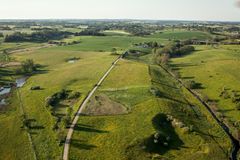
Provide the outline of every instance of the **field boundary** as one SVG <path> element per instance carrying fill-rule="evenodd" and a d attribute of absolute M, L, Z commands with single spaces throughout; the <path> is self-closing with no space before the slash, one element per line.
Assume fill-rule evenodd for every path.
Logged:
<path fill-rule="evenodd" d="M 89 92 L 79 107 L 79 108 L 74 118 L 72 123 L 71 124 L 69 129 L 67 135 L 64 145 L 63 158 L 63 160 L 68 160 L 70 145 L 71 140 L 74 130 L 75 127 L 81 114 L 87 103 L 92 96 L 95 92 L 100 86 L 112 70 L 116 65 L 120 59 L 121 59 L 123 55 L 121 55 L 113 62 L 111 66 L 101 78 L 91 91 Z"/>

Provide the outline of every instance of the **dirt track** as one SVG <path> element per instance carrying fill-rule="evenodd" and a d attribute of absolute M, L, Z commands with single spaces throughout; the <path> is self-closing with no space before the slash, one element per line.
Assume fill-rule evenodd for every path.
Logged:
<path fill-rule="evenodd" d="M 70 144 L 73 132 L 74 132 L 74 128 L 77 123 L 80 116 L 84 108 L 89 100 L 93 95 L 95 92 L 106 78 L 112 70 L 116 65 L 118 61 L 123 57 L 121 56 L 119 57 L 113 62 L 111 66 L 99 81 L 95 86 L 89 93 L 80 106 L 78 110 L 70 127 L 68 131 L 68 132 L 64 146 L 63 159 L 64 160 L 68 160 L 68 159 Z"/>

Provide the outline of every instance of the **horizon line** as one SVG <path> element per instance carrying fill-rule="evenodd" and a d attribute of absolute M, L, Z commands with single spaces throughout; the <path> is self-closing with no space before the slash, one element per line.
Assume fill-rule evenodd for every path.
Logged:
<path fill-rule="evenodd" d="M 180 21 L 195 22 L 236 22 L 240 23 L 240 20 L 202 20 L 186 19 L 155 19 L 149 19 L 133 18 L 0 18 L 0 21 L 13 21 L 20 20 L 24 21 L 39 20 L 113 20 L 130 21 L 148 21 L 177 21 L 182 22 Z"/>

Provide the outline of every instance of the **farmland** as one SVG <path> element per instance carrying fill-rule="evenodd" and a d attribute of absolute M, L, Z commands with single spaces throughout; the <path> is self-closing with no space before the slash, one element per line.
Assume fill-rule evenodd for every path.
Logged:
<path fill-rule="evenodd" d="M 209 31 L 196 28 L 186 28 L 181 25 L 164 27 L 146 23 L 137 25 L 123 22 L 119 23 L 108 22 L 88 23 L 84 22 L 73 24 L 67 21 L 68 25 L 57 22 L 43 22 L 41 27 L 32 24 L 27 28 L 21 28 L 17 23 L 11 26 L 11 31 L 0 30 L 4 36 L 1 40 L 0 47 L 0 83 L 1 91 L 10 88 L 11 92 L 0 95 L 0 131 L 0 151 L 1 159 L 47 159 L 61 160 L 63 156 L 64 144 L 68 143 L 66 136 L 79 108 L 91 91 L 97 86 L 96 91 L 81 112 L 70 141 L 70 147 L 68 156 L 70 160 L 87 159 L 169 159 L 188 160 L 197 159 L 204 160 L 213 158 L 219 160 L 227 159 L 231 156 L 233 147 L 230 138 L 205 106 L 185 87 L 177 80 L 182 79 L 186 83 L 193 81 L 198 84 L 198 88 L 193 88 L 203 99 L 207 97 L 207 101 L 218 118 L 230 128 L 231 134 L 237 139 L 237 132 L 239 128 L 239 110 L 237 106 L 239 90 L 239 74 L 238 76 L 240 50 L 239 45 L 227 45 L 222 43 L 233 43 L 225 30 L 221 34 L 221 39 Z M 113 68 L 101 85 L 97 84 L 112 65 Z M 23 79 L 24 83 L 20 87 L 15 80 Z M 9 42 L 4 41 L 5 36 L 10 35 Z M 168 51 L 172 54 L 176 51 L 175 55 L 165 56 Z M 45 36 L 51 30 L 54 36 Z M 113 62 L 121 56 L 120 60 L 113 66 Z M 176 77 L 170 75 L 166 70 L 174 73 Z M 233 92 L 237 101 L 232 101 Z M 208 45 L 196 45 L 200 42 Z M 31 37 L 37 41 L 31 42 Z M 18 35 L 17 31 L 23 33 Z M 189 48 L 194 50 L 189 52 Z M 38 35 L 37 39 L 34 35 Z"/>
<path fill-rule="evenodd" d="M 231 97 L 234 91 L 238 92 L 239 88 L 239 76 L 236 71 L 239 70 L 239 55 L 240 51 L 238 46 L 220 46 L 216 48 L 202 46 L 197 48 L 197 51 L 191 55 L 181 58 L 173 59 L 172 64 L 177 70 L 178 68 L 182 78 L 186 80 L 194 80 L 202 85 L 198 90 L 203 95 L 207 95 L 210 101 L 216 102 L 215 110 L 223 114 L 224 119 L 228 121 L 229 124 L 232 128 L 234 133 L 236 127 L 238 128 L 237 124 L 239 117 L 239 112 L 236 107 L 236 103 L 232 102 Z M 229 93 L 230 98 L 224 97 L 226 98 L 220 96 L 221 92 L 224 87 L 226 87 Z"/>

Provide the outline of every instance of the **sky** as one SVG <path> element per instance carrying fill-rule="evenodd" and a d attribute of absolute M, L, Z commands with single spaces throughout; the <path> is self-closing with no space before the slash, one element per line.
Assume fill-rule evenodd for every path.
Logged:
<path fill-rule="evenodd" d="M 140 19 L 163 20 L 196 20 L 229 21 L 240 21 L 240 0 L 0 0 L 1 7 L 0 10 L 0 19 Z"/>

